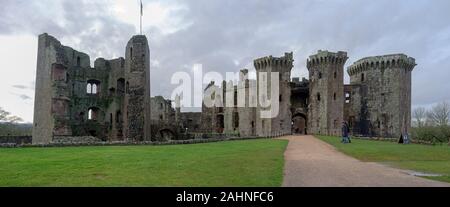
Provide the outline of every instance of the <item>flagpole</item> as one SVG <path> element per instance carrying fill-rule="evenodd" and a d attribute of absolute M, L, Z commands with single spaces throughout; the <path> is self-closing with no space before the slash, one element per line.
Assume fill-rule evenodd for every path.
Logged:
<path fill-rule="evenodd" d="M 143 7 L 142 0 L 140 2 L 140 35 L 142 35 L 142 21 L 143 11 Z"/>

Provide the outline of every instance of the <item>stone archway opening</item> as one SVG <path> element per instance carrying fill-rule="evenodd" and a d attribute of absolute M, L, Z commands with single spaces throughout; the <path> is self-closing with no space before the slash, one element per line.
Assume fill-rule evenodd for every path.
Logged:
<path fill-rule="evenodd" d="M 292 118 L 292 133 L 295 134 L 300 134 L 305 135 L 308 133 L 307 130 L 307 118 L 305 114 L 301 113 L 296 113 Z"/>
<path fill-rule="evenodd" d="M 163 129 L 159 131 L 160 135 L 162 140 L 166 140 L 167 141 L 176 139 L 175 138 L 175 133 L 169 129 Z"/>

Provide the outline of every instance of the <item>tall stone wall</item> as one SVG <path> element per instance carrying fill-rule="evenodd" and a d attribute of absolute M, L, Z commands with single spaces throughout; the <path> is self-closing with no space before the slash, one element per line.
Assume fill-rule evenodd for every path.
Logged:
<path fill-rule="evenodd" d="M 252 80 L 248 79 L 248 70 L 245 69 L 241 71 L 240 78 L 240 82 L 237 87 L 238 93 L 237 102 L 244 101 L 246 104 L 238 104 L 245 107 L 238 107 L 238 111 L 239 117 L 238 116 L 239 126 L 239 136 L 256 136 L 256 113 L 257 99 L 256 94 L 257 96 L 256 80 Z"/>
<path fill-rule="evenodd" d="M 307 61 L 307 67 L 309 71 L 310 83 L 310 92 L 308 118 L 309 133 L 315 134 L 334 135 L 339 135 L 341 132 L 341 128 L 343 120 L 344 100 L 344 87 L 343 83 L 344 71 L 344 65 L 348 58 L 346 52 L 339 52 L 335 53 L 326 51 L 321 51 L 319 50 L 317 54 L 311 56 Z"/>
<path fill-rule="evenodd" d="M 128 139 L 139 141 L 150 141 L 151 137 L 150 88 L 150 52 L 148 42 L 146 37 L 142 35 L 136 35 L 131 38 L 126 47 L 125 75 L 127 92 L 125 98 L 125 105 L 127 112 L 124 123 L 127 127 L 126 132 Z"/>
<path fill-rule="evenodd" d="M 402 54 L 396 54 L 392 55 L 378 56 L 364 58 L 356 62 L 347 69 L 350 76 L 350 81 L 352 85 L 359 84 L 361 87 L 361 93 L 358 101 L 361 105 L 360 112 L 356 112 L 355 118 L 360 124 L 360 133 L 371 136 L 394 137 L 398 137 L 404 132 L 409 132 L 411 125 L 411 75 L 414 68 L 416 66 L 415 59 Z"/>
<path fill-rule="evenodd" d="M 145 36 L 133 37 L 128 46 L 127 51 L 132 47 L 136 48 L 134 55 L 128 54 L 127 58 L 119 58 L 111 60 L 96 58 L 93 69 L 90 65 L 90 59 L 88 55 L 63 45 L 55 38 L 47 34 L 41 34 L 39 38 L 34 119 L 33 130 L 33 144 L 46 144 L 56 141 L 54 137 L 84 137 L 93 136 L 105 141 L 122 141 L 127 137 L 126 130 L 130 128 L 125 122 L 129 120 L 127 111 L 132 110 L 134 129 L 133 140 L 141 140 L 145 137 L 150 137 L 150 96 L 149 71 L 149 55 L 148 44 Z M 130 101 L 132 106 L 127 107 L 131 96 L 134 101 Z"/>

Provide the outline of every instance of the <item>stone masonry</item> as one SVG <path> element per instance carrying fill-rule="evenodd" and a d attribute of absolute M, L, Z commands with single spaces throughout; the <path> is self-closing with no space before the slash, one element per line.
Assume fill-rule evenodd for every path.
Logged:
<path fill-rule="evenodd" d="M 310 86 L 309 111 L 308 115 L 309 123 L 309 133 L 316 134 L 339 135 L 341 132 L 341 128 L 343 120 L 344 88 L 344 64 L 348 58 L 346 52 L 339 52 L 335 53 L 326 51 L 320 51 L 316 54 L 311 56 L 307 62 L 307 66 L 309 71 Z"/>
<path fill-rule="evenodd" d="M 167 100 L 160 96 L 150 97 L 150 50 L 147 38 L 142 35 L 132 36 L 125 49 L 125 58 L 106 60 L 102 58 L 95 59 L 93 68 L 88 55 L 63 45 L 55 38 L 47 34 L 39 35 L 34 118 L 32 144 L 40 144 L 86 142 L 161 142 L 184 139 L 231 136 L 252 137 L 262 137 L 279 136 L 293 133 L 306 134 L 340 135 L 343 121 L 349 122 L 353 136 L 388 137 L 398 137 L 403 133 L 408 133 L 411 126 L 411 75 L 416 64 L 414 59 L 403 54 L 368 57 L 357 61 L 347 68 L 350 76 L 350 84 L 344 86 L 344 66 L 348 58 L 346 52 L 332 52 L 320 50 L 308 58 L 306 66 L 309 72 L 309 79 L 290 78 L 294 62 L 293 53 L 286 53 L 281 57 L 268 56 L 255 59 L 253 63 L 256 70 L 256 80 L 248 79 L 249 69 L 240 70 L 239 83 L 225 82 L 216 85 L 213 81 L 204 89 L 205 97 L 213 101 L 216 106 L 208 107 L 203 103 L 202 112 L 181 112 L 178 95 L 174 107 L 171 100 Z M 279 106 L 277 115 L 270 118 L 261 117 L 263 111 L 270 111 L 275 101 Z M 272 84 L 278 84 L 279 91 L 270 91 Z M 279 82 L 273 82 L 272 76 L 278 74 Z M 272 101 L 271 107 L 260 103 Z"/>

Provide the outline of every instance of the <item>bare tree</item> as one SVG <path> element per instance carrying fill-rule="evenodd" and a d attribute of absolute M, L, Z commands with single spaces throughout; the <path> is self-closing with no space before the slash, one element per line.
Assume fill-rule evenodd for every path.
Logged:
<path fill-rule="evenodd" d="M 413 120 L 416 126 L 419 127 L 419 128 L 424 126 L 426 120 L 427 114 L 427 112 L 425 108 L 423 107 L 419 107 L 415 109 L 414 108 L 412 116 L 413 116 Z"/>
<path fill-rule="evenodd" d="M 10 112 L 8 112 L 4 110 L 0 106 L 0 122 L 6 122 L 13 123 L 22 122 L 23 120 L 23 119 L 17 116 L 11 116 Z"/>
<path fill-rule="evenodd" d="M 447 102 L 443 102 L 438 104 L 431 109 L 427 115 L 427 117 L 434 125 L 441 126 L 448 126 L 449 122 L 450 112 L 450 104 Z"/>
<path fill-rule="evenodd" d="M 7 121 L 8 117 L 10 114 L 10 113 L 4 110 L 2 110 L 4 109 L 0 107 L 0 121 Z"/>

